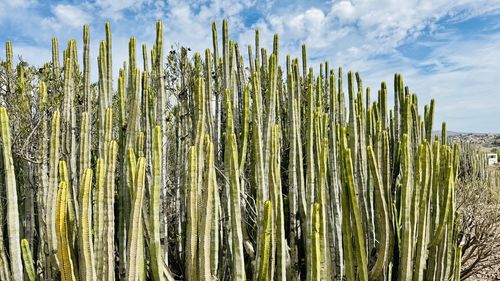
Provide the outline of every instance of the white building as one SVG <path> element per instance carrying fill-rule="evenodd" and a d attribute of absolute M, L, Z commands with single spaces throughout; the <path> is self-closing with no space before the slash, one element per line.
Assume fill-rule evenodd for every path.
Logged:
<path fill-rule="evenodd" d="M 488 153 L 487 156 L 488 161 L 488 165 L 492 166 L 493 165 L 494 165 L 498 163 L 498 157 L 496 153 Z"/>

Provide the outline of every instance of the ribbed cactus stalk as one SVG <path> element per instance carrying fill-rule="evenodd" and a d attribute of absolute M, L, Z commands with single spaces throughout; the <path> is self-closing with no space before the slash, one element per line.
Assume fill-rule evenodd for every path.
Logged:
<path fill-rule="evenodd" d="M 212 231 L 214 216 L 215 191 L 213 190 L 217 187 L 214 184 L 215 177 L 214 148 L 209 136 L 206 134 L 204 141 L 205 165 L 205 176 L 203 184 L 203 201 L 201 206 L 205 213 L 205 216 L 200 216 L 200 233 L 198 247 L 199 252 L 198 256 L 199 280 L 212 280 L 213 278 L 211 270 L 212 266 L 210 265 L 215 261 L 211 260 L 212 248 Z"/>
<path fill-rule="evenodd" d="M 129 94 L 133 94 L 130 97 L 130 102 L 128 122 L 127 128 L 126 143 L 127 148 L 131 147 L 135 147 L 134 142 L 136 141 L 138 132 L 140 128 L 138 127 L 139 123 L 140 109 L 140 74 L 137 68 L 133 73 L 132 79 L 128 83 L 133 85 L 133 91 Z"/>
<path fill-rule="evenodd" d="M 369 280 L 379 280 L 384 273 L 388 265 L 389 245 L 389 229 L 390 225 L 389 218 L 389 207 L 386 201 L 385 189 L 379 171 L 380 171 L 375 156 L 373 149 L 368 145 L 367 150 L 368 160 L 370 171 L 375 187 L 374 193 L 375 207 L 376 234 L 377 234 L 376 240 L 379 243 L 376 248 L 378 249 L 377 254 L 377 259 L 370 272 L 369 276 Z"/>
<path fill-rule="evenodd" d="M 115 182 L 116 161 L 117 155 L 117 142 L 113 140 L 107 144 L 106 175 L 106 179 L 104 195 L 104 223 L 103 232 L 104 252 L 102 253 L 104 257 L 103 264 L 104 268 L 102 276 L 107 280 L 114 280 L 115 276 L 115 270 L 114 266 L 115 262 L 114 257 L 114 236 L 115 228 L 114 223 Z"/>
<path fill-rule="evenodd" d="M 197 204 L 197 190 L 198 186 L 197 167 L 197 152 L 195 146 L 191 146 L 189 150 L 188 159 L 188 166 L 187 187 L 186 194 L 187 198 L 186 225 L 186 239 L 185 246 L 186 244 L 185 265 L 185 276 L 186 280 L 197 280 L 198 276 L 197 269 L 197 225 L 198 221 Z"/>
<path fill-rule="evenodd" d="M 75 92 L 74 80 L 76 63 L 74 60 L 76 43 L 73 39 L 68 42 L 68 57 L 64 62 L 64 88 L 63 86 L 64 95 L 61 116 L 61 121 L 62 133 L 61 137 L 62 153 L 63 159 L 65 159 L 68 166 L 68 171 L 69 173 L 67 182 L 69 189 L 68 195 L 70 200 L 68 200 L 69 220 L 69 229 L 72 230 L 78 218 L 78 209 L 77 192 L 78 182 L 76 156 L 77 158 L 76 141 L 76 115 L 74 106 Z"/>
<path fill-rule="evenodd" d="M 345 128 L 341 128 L 341 135 L 342 163 L 343 182 L 342 192 L 343 223 L 346 225 L 350 223 L 351 227 L 347 226 L 346 232 L 343 231 L 343 236 L 345 239 L 343 243 L 346 256 L 346 278 L 349 280 L 353 280 L 354 276 L 354 265 L 356 265 L 359 280 L 368 280 L 368 274 L 364 235 L 361 218 L 361 215 L 354 187 L 354 176 L 351 152 L 347 142 L 347 133 Z M 351 230 L 352 232 L 353 238 L 349 238 Z"/>
<path fill-rule="evenodd" d="M 272 279 L 270 275 L 269 265 L 270 261 L 271 241 L 271 234 L 273 226 L 272 221 L 272 202 L 267 200 L 264 204 L 264 218 L 262 221 L 263 225 L 261 227 L 260 239 L 261 245 L 258 247 L 262 250 L 258 253 L 262 254 L 259 258 L 260 263 L 258 266 L 258 273 L 254 275 L 254 280 L 260 280 L 258 281 L 268 280 Z"/>
<path fill-rule="evenodd" d="M 106 63 L 106 80 L 107 84 L 104 86 L 107 88 L 106 92 L 108 95 L 107 99 L 109 103 L 113 102 L 112 101 L 113 93 L 113 87 L 112 89 L 113 82 L 112 73 L 113 75 L 112 53 L 112 39 L 110 23 L 106 21 L 105 25 L 105 29 L 106 39 L 105 38 L 106 55 L 105 59 Z M 108 106 L 111 106 L 111 104 L 108 104 Z"/>
<path fill-rule="evenodd" d="M 36 274 L 34 266 L 33 258 L 32 253 L 29 246 L 29 242 L 25 239 L 22 239 L 21 242 L 22 253 L 22 257 L 24 265 L 24 269 L 26 273 L 26 276 L 29 281 L 35 281 L 36 279 Z"/>
<path fill-rule="evenodd" d="M 139 237 L 142 233 L 142 218 L 141 218 L 144 195 L 145 173 L 146 158 L 140 157 L 137 161 L 136 165 L 133 186 L 134 193 L 133 194 L 133 204 L 131 216 L 129 239 L 129 257 L 128 259 L 129 265 L 127 269 L 127 280 L 141 280 L 142 269 L 141 268 L 142 261 L 138 260 L 140 256 L 139 252 L 144 250 L 140 248 Z M 134 164 L 129 162 L 130 164 Z"/>
<path fill-rule="evenodd" d="M 291 276 L 290 275 L 291 280 L 298 280 L 299 276 L 298 255 L 298 232 L 299 228 L 298 209 L 299 205 L 298 196 L 298 188 L 299 188 L 297 172 L 297 134 L 296 122 L 297 116 L 296 110 L 295 85 L 291 72 L 288 75 L 288 91 L 290 96 L 288 102 L 290 118 L 289 119 L 289 143 L 290 147 L 289 158 L 289 175 L 288 179 L 289 191 L 289 206 L 290 228 L 289 234 L 290 238 Z"/>
<path fill-rule="evenodd" d="M 313 88 L 312 84 L 309 84 L 309 89 L 307 95 L 307 105 L 306 146 L 306 167 L 307 165 L 306 174 L 306 201 L 307 209 L 306 214 L 307 220 L 306 235 L 306 248 L 307 276 L 307 280 L 312 280 L 313 269 L 312 266 L 313 252 L 312 241 L 314 233 L 313 232 L 313 206 L 315 193 L 315 175 L 314 152 L 314 101 Z"/>
<path fill-rule="evenodd" d="M 11 136 L 7 111 L 6 107 L 0 107 L 0 128 L 3 151 L 3 159 L 5 171 L 5 184 L 7 196 L 7 225 L 9 244 L 9 252 L 12 278 L 15 280 L 23 280 L 23 269 L 21 257 L 20 232 L 18 202 L 18 201 L 14 164 L 12 156 L 12 149 Z"/>
<path fill-rule="evenodd" d="M 70 250 L 71 258 L 75 260 L 74 253 L 74 248 L 73 244 L 74 240 L 73 241 L 74 236 L 69 226 L 73 225 L 75 222 L 75 213 L 70 211 L 70 207 L 73 207 L 73 204 L 69 203 L 72 199 L 69 190 L 66 190 L 66 194 L 67 198 L 66 197 L 67 211 L 67 224 L 66 229 L 68 233 L 68 238 Z M 69 182 L 70 178 L 69 169 L 66 161 L 60 159 L 59 164 L 59 176 L 60 182 Z M 58 249 L 58 255 L 60 252 Z M 57 231 L 57 224 L 56 229 Z M 74 226 L 77 227 L 77 225 Z M 61 264 L 58 265 L 61 266 Z M 57 218 L 57 213 L 56 216 Z"/>
<path fill-rule="evenodd" d="M 98 122 L 98 152 L 100 157 L 105 158 L 104 148 L 105 144 L 104 138 L 105 122 L 105 113 L 107 108 L 109 108 L 109 103 L 108 98 L 109 96 L 107 92 L 108 88 L 107 84 L 107 77 L 106 73 L 107 69 L 106 60 L 106 50 L 105 41 L 101 41 L 99 46 L 98 67 L 98 73 L 99 77 L 98 86 L 98 114 L 99 118 L 97 118 Z"/>
<path fill-rule="evenodd" d="M 431 168 L 431 152 L 429 144 L 425 141 L 420 146 L 418 152 L 418 166 L 419 174 L 415 181 L 414 185 L 416 189 L 419 189 L 420 194 L 419 203 L 415 207 L 418 212 L 417 232 L 416 235 L 417 239 L 416 244 L 417 245 L 415 253 L 415 263 L 413 271 L 413 280 L 424 280 L 425 263 L 427 258 L 427 246 L 429 227 L 430 223 L 428 219 L 429 217 L 429 199 Z"/>
<path fill-rule="evenodd" d="M 461 268 L 462 249 L 462 246 L 458 246 L 456 252 L 456 256 L 454 262 L 455 263 L 453 275 L 453 280 L 457 281 L 460 280 Z"/>
<path fill-rule="evenodd" d="M 165 73 L 163 68 L 164 64 L 163 60 L 164 56 L 163 51 L 163 26 L 161 21 L 156 21 L 156 42 L 155 46 L 156 52 L 155 65 L 157 69 L 151 70 L 156 73 L 157 80 L 156 85 L 158 91 L 156 95 L 156 103 L 158 107 L 156 110 L 156 118 L 155 123 L 161 127 L 161 135 L 164 136 L 167 134 L 167 121 L 165 109 L 167 106 L 167 95 L 165 91 Z M 168 240 L 168 224 L 165 215 L 168 201 L 166 188 L 162 188 L 160 198 L 160 207 L 163 211 L 164 215 L 162 221 L 163 225 L 160 232 L 163 239 Z M 161 186 L 165 186 L 167 181 L 167 171 L 168 153 L 166 149 L 164 148 L 161 155 L 162 160 L 161 163 Z M 163 258 L 168 265 L 168 243 L 164 242 L 162 246 L 163 252 Z M 163 136 L 161 146 L 166 148 L 167 139 Z"/>
<path fill-rule="evenodd" d="M 70 248 L 67 229 L 67 222 L 66 218 L 68 203 L 67 205 L 68 195 L 67 196 L 68 189 L 66 181 L 61 181 L 58 188 L 57 198 L 56 213 L 56 232 L 58 244 L 59 268 L 61 273 L 61 280 L 66 281 L 71 280 L 75 280 L 74 268 L 72 259 L 71 258 Z M 65 167 L 64 160 L 62 162 Z"/>
<path fill-rule="evenodd" d="M 329 107 L 330 105 L 329 118 L 330 126 L 328 134 L 329 153 L 328 156 L 328 164 L 330 168 L 328 169 L 330 186 L 330 203 L 332 212 L 332 216 L 329 220 L 333 221 L 332 227 L 334 232 L 330 234 L 334 237 L 334 240 L 330 247 L 334 247 L 334 253 L 332 259 L 332 261 L 335 267 L 332 269 L 334 273 L 334 278 L 342 279 L 344 270 L 344 263 L 342 241 L 341 223 L 342 219 L 341 214 L 340 187 L 340 172 L 338 168 L 338 163 L 341 155 L 337 143 L 337 134 L 336 125 L 339 121 L 338 111 L 340 110 L 339 100 L 336 85 L 336 79 L 334 70 L 332 70 L 330 75 L 329 94 Z"/>
<path fill-rule="evenodd" d="M 104 198 L 105 194 L 105 184 L 106 168 L 105 164 L 104 159 L 99 158 L 96 162 L 96 167 L 95 194 L 96 201 L 94 204 L 94 230 L 94 250 L 96 259 L 96 263 L 97 271 L 96 269 L 97 276 L 103 276 L 104 272 L 104 240 L 105 228 L 104 230 L 105 200 Z"/>
<path fill-rule="evenodd" d="M 6 65 L 7 85 L 7 93 L 12 94 L 14 89 L 13 80 L 13 54 L 12 45 L 11 41 L 7 41 L 6 44 Z M 4 101 L 4 97 L 2 96 L 4 95 L 0 96 L 1 102 L 0 106 L 5 106 Z"/>
<path fill-rule="evenodd" d="M 56 78 L 60 77 L 60 69 L 59 56 L 59 52 L 58 41 L 56 37 L 52 37 L 52 65 L 53 77 Z"/>
<path fill-rule="evenodd" d="M 232 248 L 232 280 L 245 280 L 245 271 L 243 251 L 243 235 L 241 225 L 241 219 L 240 186 L 240 176 L 237 145 L 232 123 L 232 108 L 230 99 L 226 98 L 227 125 L 226 140 L 226 149 L 227 157 L 225 157 L 228 162 L 226 168 L 229 173 L 230 201 L 230 215 L 232 234 L 231 240 Z M 229 97 L 228 91 L 226 91 L 226 97 Z"/>
<path fill-rule="evenodd" d="M 400 146 L 401 163 L 402 171 L 400 207 L 400 217 L 402 229 L 401 228 L 400 261 L 400 265 L 398 275 L 398 280 L 407 280 L 411 278 L 412 264 L 413 232 L 413 225 L 411 225 L 411 201 L 412 187 L 410 183 L 410 149 L 408 141 L 408 135 L 404 134 L 401 141 Z"/>
<path fill-rule="evenodd" d="M 126 249 L 127 243 L 127 226 L 129 222 L 129 211 L 131 193 L 129 192 L 128 179 L 128 171 L 127 169 L 128 165 L 124 165 L 127 161 L 126 133 L 127 123 L 127 115 L 128 109 L 127 104 L 128 100 L 126 95 L 125 78 L 125 70 L 121 68 L 118 80 L 118 90 L 117 94 L 119 111 L 118 118 L 119 122 L 118 139 L 119 149 L 118 160 L 121 164 L 120 173 L 121 175 L 118 179 L 118 196 L 117 200 L 118 208 L 118 224 L 117 228 L 119 241 L 118 242 L 118 249 L 120 258 L 119 263 L 119 275 L 122 279 L 125 275 L 125 269 L 127 265 Z"/>
<path fill-rule="evenodd" d="M 313 218 L 312 227 L 312 251 L 311 275 L 311 280 L 316 281 L 322 280 L 321 277 L 321 260 L 322 262 L 321 253 L 322 249 L 321 248 L 321 218 L 320 220 L 321 214 L 321 206 L 318 202 L 313 205 L 313 213 L 312 220 Z"/>
<path fill-rule="evenodd" d="M 47 210 L 46 212 L 47 234 L 47 242 L 48 242 L 46 255 L 48 255 L 47 266 L 46 270 L 47 274 L 47 278 L 50 278 L 52 270 L 57 267 L 57 259 L 55 254 L 57 251 L 57 239 L 55 233 L 56 195 L 57 197 L 58 179 L 59 149 L 60 143 L 60 113 L 57 111 L 53 113 L 51 124 L 50 149 L 49 152 L 49 184 L 48 188 L 46 206 Z"/>
<path fill-rule="evenodd" d="M 150 228 L 151 234 L 150 248 L 151 264 L 154 281 L 164 280 L 162 272 L 163 264 L 162 259 L 160 239 L 160 202 L 161 180 L 162 158 L 162 140 L 161 127 L 157 125 L 154 129 L 152 138 L 153 146 L 152 144 L 153 150 L 152 156 L 153 160 L 153 181 L 150 193 L 150 211 L 149 215 L 150 219 Z"/>
<path fill-rule="evenodd" d="M 269 186 L 271 194 L 271 201 L 274 207 L 273 211 L 274 223 L 274 228 L 273 235 L 271 236 L 276 244 L 276 272 L 277 280 L 286 280 L 286 269 L 287 243 L 285 237 L 285 228 L 283 204 L 282 196 L 281 179 L 279 175 L 281 170 L 280 164 L 281 160 L 279 156 L 280 150 L 280 145 L 279 126 L 275 124 L 271 129 L 271 139 L 269 173 Z"/>
<path fill-rule="evenodd" d="M 88 25 L 83 25 L 83 44 L 84 42 L 83 51 L 83 98 L 85 106 L 85 110 L 84 110 L 87 114 L 91 115 L 92 103 L 92 97 L 90 89 L 90 33 Z"/>
<path fill-rule="evenodd" d="M 79 280 L 95 280 L 96 276 L 94 258 L 94 252 L 92 238 L 92 234 L 91 219 L 92 215 L 91 210 L 91 196 L 92 174 L 92 170 L 88 168 L 83 172 L 80 184 L 80 193 L 79 200 L 81 204 L 80 206 L 79 223 L 78 227 L 80 231 L 80 234 L 78 238 L 79 268 Z"/>

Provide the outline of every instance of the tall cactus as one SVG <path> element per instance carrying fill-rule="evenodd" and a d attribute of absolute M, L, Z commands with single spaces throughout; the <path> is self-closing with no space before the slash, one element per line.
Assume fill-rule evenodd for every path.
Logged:
<path fill-rule="evenodd" d="M 34 265 L 33 258 L 31 251 L 29 247 L 29 243 L 26 239 L 22 239 L 21 241 L 22 253 L 22 257 L 27 278 L 30 281 L 35 281 L 36 279 L 36 274 Z"/>
<path fill-rule="evenodd" d="M 236 143 L 236 138 L 232 126 L 232 106 L 229 98 L 226 98 L 227 124 L 227 132 L 226 136 L 227 154 L 226 161 L 228 161 L 226 169 L 229 171 L 230 203 L 230 216 L 232 233 L 231 241 L 233 253 L 232 256 L 232 280 L 245 280 L 245 272 L 243 250 L 243 235 L 241 227 L 241 217 L 240 188 L 240 177 L 238 151 Z M 230 96 L 226 90 L 226 97 Z"/>
<path fill-rule="evenodd" d="M 115 189 L 115 175 L 117 151 L 117 142 L 113 140 L 107 144 L 106 175 L 106 184 L 104 195 L 104 227 L 103 231 L 104 249 L 104 260 L 103 262 L 105 267 L 103 277 L 107 280 L 114 280 L 115 276 L 114 259 L 114 234 L 115 230 L 114 215 Z"/>
<path fill-rule="evenodd" d="M 140 157 L 137 161 L 134 177 L 133 191 L 134 191 L 132 212 L 130 225 L 131 227 L 129 235 L 129 242 L 130 248 L 128 261 L 129 263 L 127 274 L 127 280 L 140 280 L 141 276 L 141 261 L 138 260 L 140 256 L 139 251 L 144 250 L 140 248 L 139 237 L 142 233 L 142 218 L 141 220 L 142 207 L 144 196 L 145 168 L 146 160 L 144 157 Z"/>
<path fill-rule="evenodd" d="M 14 280 L 23 280 L 23 269 L 21 257 L 20 232 L 18 201 L 16 182 L 12 152 L 12 148 L 10 128 L 8 115 L 6 107 L 0 107 L 0 128 L 3 150 L 3 159 L 5 171 L 5 184 L 7 196 L 7 225 L 9 244 L 9 251 L 12 276 Z"/>
<path fill-rule="evenodd" d="M 204 152 L 206 157 L 205 162 L 205 168 L 206 172 L 203 187 L 204 198 L 200 209 L 205 211 L 205 217 L 200 216 L 200 235 L 198 245 L 198 250 L 199 252 L 198 257 L 199 279 L 202 280 L 212 280 L 211 263 L 215 262 L 211 258 L 212 236 L 213 218 L 215 198 L 214 174 L 214 148 L 209 136 L 206 134 L 204 144 Z"/>
<path fill-rule="evenodd" d="M 68 204 L 67 203 L 68 197 L 67 192 L 67 184 L 64 180 L 60 182 L 57 195 L 56 218 L 56 232 L 58 244 L 59 268 L 61 273 L 61 280 L 66 281 L 71 280 L 75 280 L 74 267 L 73 262 L 71 258 L 70 247 L 68 237 L 66 216 Z M 62 162 L 64 166 L 65 165 L 63 160 Z"/>
<path fill-rule="evenodd" d="M 94 258 L 93 243 L 91 237 L 92 237 L 91 216 L 92 218 L 91 209 L 91 195 L 92 173 L 91 169 L 87 168 L 82 175 L 80 186 L 80 194 L 79 199 L 81 204 L 80 208 L 79 223 L 78 227 L 81 231 L 79 237 L 79 272 L 80 280 L 94 280 L 96 276 Z"/>
<path fill-rule="evenodd" d="M 151 238 L 150 244 L 151 254 L 151 263 L 153 278 L 156 281 L 164 280 L 162 272 L 162 268 L 163 264 L 162 260 L 160 240 L 160 229 L 159 225 L 160 217 L 160 202 L 161 180 L 162 158 L 162 140 L 161 127 L 157 125 L 154 129 L 152 138 L 153 146 L 153 182 L 150 194 L 150 218 Z"/>
<path fill-rule="evenodd" d="M 222 42 L 218 41 L 217 25 L 212 25 L 213 49 L 206 49 L 204 59 L 196 52 L 191 60 L 188 48 L 164 52 L 163 24 L 156 22 L 156 39 L 151 49 L 142 44 L 142 63 L 136 63 L 136 40 L 132 36 L 128 45 L 129 57 L 119 70 L 116 94 L 113 89 L 112 37 L 110 23 L 105 23 L 105 39 L 99 44 L 97 85 L 90 84 L 90 34 L 88 24 L 83 27 L 83 68 L 79 67 L 76 40 L 70 40 L 60 63 L 58 41 L 52 38 L 52 62 L 35 72 L 23 62 L 14 72 L 12 44 L 6 43 L 6 61 L 1 79 L 6 81 L 7 94 L 0 96 L 0 119 L 3 153 L 0 169 L 0 190 L 6 191 L 8 239 L 0 245 L 0 280 L 23 280 L 22 252 L 26 279 L 102 280 L 175 280 L 276 280 L 459 280 L 461 247 L 457 244 L 460 215 L 455 204 L 455 183 L 463 164 L 457 146 L 451 147 L 443 122 L 441 136 L 431 144 L 436 101 L 431 100 L 420 116 L 418 99 L 404 83 L 401 73 L 394 76 L 394 108 L 388 108 L 388 85 L 382 82 L 376 96 L 364 85 L 359 73 L 334 69 L 328 62 L 321 62 L 318 74 L 308 61 L 308 50 L 303 44 L 301 58 L 286 56 L 286 62 L 280 66 L 279 37 L 274 35 L 272 49 L 262 48 L 260 31 L 255 31 L 255 45 L 248 47 L 248 69 L 238 43 L 230 38 L 228 20 L 222 22 Z M 17 190 L 16 178 L 20 184 L 35 182 L 36 205 L 32 205 L 31 189 Z M 485 167 L 474 165 L 469 169 L 476 176 L 483 175 Z M 17 117 L 8 124 L 7 110 Z M 30 259 L 28 246 L 35 251 Z M 27 238 L 20 243 L 20 232 Z M 5 237 L 0 226 L 0 241 Z"/>
<path fill-rule="evenodd" d="M 197 189 L 198 185 L 197 168 L 197 161 L 196 156 L 197 154 L 196 147 L 192 146 L 189 150 L 188 159 L 188 167 L 187 198 L 187 209 L 186 240 L 185 269 L 186 270 L 185 275 L 187 280 L 194 280 L 198 279 L 196 262 L 197 252 L 197 235 L 196 237 L 197 229 Z"/>
<path fill-rule="evenodd" d="M 375 185 L 375 207 L 376 225 L 378 229 L 376 229 L 377 239 L 379 243 L 378 247 L 377 260 L 370 271 L 369 280 L 378 280 L 385 271 L 388 265 L 389 229 L 389 212 L 385 194 L 386 191 L 383 184 L 382 179 L 379 174 L 379 169 L 375 155 L 371 146 L 368 146 L 368 162 L 369 162 L 372 179 Z"/>
<path fill-rule="evenodd" d="M 257 267 L 259 271 L 253 276 L 255 276 L 254 280 L 262 281 L 271 279 L 270 274 L 269 268 L 271 245 L 271 234 L 273 226 L 272 221 L 272 202 L 267 200 L 264 204 L 264 217 L 263 224 L 261 227 L 261 231 L 260 235 L 261 239 L 261 243 L 260 248 L 261 250 L 259 259 L 260 263 L 258 267 Z"/>
<path fill-rule="evenodd" d="M 352 249 L 353 245 L 346 245 L 344 249 L 347 253 L 349 261 L 346 260 L 346 267 L 349 267 L 349 275 L 346 270 L 346 278 L 354 278 L 353 265 L 354 267 L 354 260 L 358 270 L 359 280 L 368 280 L 367 263 L 364 239 L 364 235 L 359 207 L 356 194 L 354 188 L 354 176 L 351 152 L 347 142 L 346 129 L 342 128 L 341 134 L 342 142 L 341 146 L 342 150 L 342 161 L 343 167 L 342 169 L 344 185 L 342 189 L 343 196 L 342 201 L 343 213 L 345 224 L 351 224 L 350 228 L 351 228 L 353 237 L 343 241 L 343 244 L 354 243 L 354 254 L 352 254 Z M 345 232 L 342 236 L 350 236 L 349 232 Z M 349 222 L 349 215 L 351 218 L 352 222 Z"/>
<path fill-rule="evenodd" d="M 279 156 L 280 148 L 279 144 L 280 140 L 279 133 L 279 126 L 276 125 L 271 128 L 271 132 L 270 163 L 269 184 L 271 195 L 271 201 L 275 207 L 273 210 L 273 219 L 275 225 L 272 237 L 276 246 L 276 272 L 277 280 L 286 280 L 286 258 L 287 254 L 286 252 L 288 247 L 285 238 L 285 230 L 284 213 L 282 196 L 281 179 L 279 175 L 281 169 Z"/>

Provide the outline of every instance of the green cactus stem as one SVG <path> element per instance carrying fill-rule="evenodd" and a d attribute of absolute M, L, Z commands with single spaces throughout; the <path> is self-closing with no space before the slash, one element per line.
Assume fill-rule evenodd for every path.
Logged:
<path fill-rule="evenodd" d="M 26 273 L 26 277 L 27 277 L 29 281 L 34 281 L 36 280 L 36 276 L 33 259 L 31 251 L 29 246 L 29 242 L 25 239 L 22 239 L 21 242 L 22 253 L 22 257 L 24 264 L 24 268 Z"/>
<path fill-rule="evenodd" d="M 91 215 L 92 217 L 91 208 L 91 196 L 92 174 L 92 170 L 88 168 L 83 172 L 80 184 L 80 194 L 79 199 L 81 204 L 80 207 L 79 223 L 78 228 L 80 232 L 78 238 L 79 266 L 80 280 L 85 281 L 95 280 L 96 276 L 94 260 L 95 258 L 93 248 L 92 238 Z"/>
<path fill-rule="evenodd" d="M 21 256 L 20 233 L 18 201 L 16 182 L 13 159 L 12 156 L 12 146 L 8 115 L 6 107 L 0 107 L 0 128 L 3 150 L 3 159 L 5 171 L 5 184 L 7 196 L 7 225 L 9 244 L 9 250 L 12 278 L 15 280 L 23 280 L 23 270 Z"/>

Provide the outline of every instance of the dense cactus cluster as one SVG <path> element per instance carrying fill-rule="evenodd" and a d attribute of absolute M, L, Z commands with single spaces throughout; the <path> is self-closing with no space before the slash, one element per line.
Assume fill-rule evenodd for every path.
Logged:
<path fill-rule="evenodd" d="M 274 38 L 272 50 L 261 49 L 258 32 L 245 60 L 238 44 L 228 37 L 228 22 L 222 22 L 222 53 L 216 24 L 212 24 L 213 48 L 189 58 L 187 49 L 164 55 L 162 22 L 156 24 L 156 40 L 150 52 L 142 46 L 142 67 L 137 63 L 135 38 L 130 39 L 128 61 L 120 68 L 117 84 L 113 84 L 112 43 L 110 25 L 106 23 L 106 38 L 99 45 L 98 84 L 90 84 L 89 28 L 83 28 L 83 70 L 79 65 L 75 39 L 69 41 L 60 65 L 58 41 L 53 39 L 52 60 L 37 71 L 21 62 L 14 71 L 11 43 L 7 42 L 0 113 L 3 156 L 1 169 L 2 215 L 6 214 L 6 223 L 0 229 L 0 280 L 93 280 L 459 280 L 461 249 L 456 243 L 460 214 L 455 213 L 455 184 L 459 162 L 458 149 L 447 144 L 445 124 L 440 139 L 432 137 L 434 101 L 424 107 L 424 116 L 419 115 L 418 99 L 404 84 L 400 73 L 394 76 L 394 108 L 388 106 L 389 87 L 383 82 L 372 101 L 370 88 L 365 88 L 358 73 L 338 71 L 327 62 L 321 63 L 317 74 L 309 66 L 304 45 L 301 59 L 280 56 L 278 34 Z M 167 70 L 174 63 L 178 66 L 177 77 Z"/>

